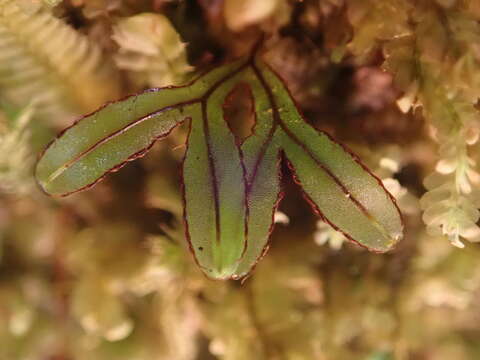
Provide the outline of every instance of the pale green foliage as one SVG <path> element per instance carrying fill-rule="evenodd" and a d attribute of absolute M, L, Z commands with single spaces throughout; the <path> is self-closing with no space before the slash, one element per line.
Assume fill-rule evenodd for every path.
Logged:
<path fill-rule="evenodd" d="M 30 175 L 33 168 L 33 155 L 32 155 L 29 142 L 30 138 L 30 132 L 29 127 L 32 116 L 34 115 L 35 107 L 31 105 L 9 119 L 5 113 L 0 113 L 0 190 L 4 192 L 25 193 L 32 189 L 33 182 Z"/>
<path fill-rule="evenodd" d="M 155 265 L 148 252 L 148 248 L 144 249 L 132 240 L 141 236 L 130 227 L 124 226 L 106 225 L 98 230 L 89 229 L 80 233 L 75 241 L 69 261 L 76 272 L 79 279 L 73 293 L 73 312 L 85 331 L 94 336 L 100 336 L 110 341 L 117 341 L 124 338 L 130 334 L 133 328 L 133 322 L 127 315 L 124 305 L 120 299 L 121 295 L 130 292 L 138 293 L 143 295 L 152 292 L 158 284 L 154 283 L 156 274 L 152 269 Z M 90 262 L 84 263 L 84 258 L 89 258 Z M 125 255 L 120 259 L 120 254 Z"/>
<path fill-rule="evenodd" d="M 162 359 L 192 359 L 197 350 L 195 340 L 198 335 L 200 316 L 191 297 L 188 280 L 181 280 L 181 276 L 192 276 L 191 281 L 195 283 L 195 274 L 185 274 L 187 263 L 182 249 L 163 237 L 151 237 L 145 239 L 132 227 L 119 224 L 104 224 L 101 228 L 84 230 L 72 243 L 71 254 L 68 260 L 69 265 L 79 278 L 73 290 L 72 301 L 72 313 L 88 335 L 98 342 L 103 338 L 110 342 L 118 341 L 137 336 L 132 332 L 134 327 L 142 333 L 142 322 L 148 322 L 145 327 L 155 326 L 161 339 L 161 349 L 157 350 L 155 356 Z M 153 319 L 134 320 L 129 309 L 129 297 L 142 297 L 150 294 L 153 298 L 151 311 L 157 314 Z M 89 257 L 89 262 L 82 261 Z M 161 292 L 155 293 L 161 288 Z"/>
<path fill-rule="evenodd" d="M 271 28 L 276 29 L 288 22 L 291 10 L 290 6 L 286 0 L 266 0 L 262 1 L 250 0 L 226 0 L 224 6 L 224 15 L 227 26 L 234 31 L 240 31 L 249 26 L 261 24 L 263 26 L 267 29 Z"/>
<path fill-rule="evenodd" d="M 361 59 L 379 46 L 378 41 L 389 40 L 403 36 L 409 33 L 409 28 L 407 23 L 410 6 L 409 1 L 397 0 L 378 1 L 372 0 L 353 0 L 347 2 L 348 17 L 354 29 L 353 38 L 348 46 L 350 50 Z"/>
<path fill-rule="evenodd" d="M 472 40 L 480 35 L 480 26 L 465 14 L 460 12 L 455 14 L 446 13 L 447 27 L 441 27 L 440 20 L 434 11 L 426 12 L 418 30 L 417 51 L 429 53 L 430 57 L 420 57 L 419 62 L 422 79 L 419 84 L 417 99 L 423 106 L 424 113 L 436 130 L 435 137 L 440 142 L 439 161 L 436 167 L 437 174 L 432 174 L 425 184 L 429 191 L 423 198 L 421 206 L 425 209 L 424 220 L 432 231 L 438 229 L 451 240 L 452 244 L 463 247 L 460 237 L 473 241 L 480 241 L 480 228 L 475 225 L 480 215 L 477 209 L 479 204 L 472 195 L 480 183 L 480 177 L 475 170 L 476 162 L 468 155 L 468 147 L 478 141 L 480 116 L 475 106 L 480 88 L 478 73 L 480 68 Z M 453 71 L 448 75 L 448 66 L 453 66 Z M 436 28 L 443 29 L 436 32 L 431 31 Z M 444 62 L 445 57 L 452 60 Z M 437 37 L 432 37 L 432 32 Z"/>
<path fill-rule="evenodd" d="M 286 257 L 276 259 L 266 258 L 259 271 L 239 292 L 212 286 L 206 289 L 205 294 L 212 306 L 204 306 L 203 310 L 210 321 L 206 324 L 207 333 L 211 340 L 209 350 L 215 355 L 224 360 L 233 360 L 252 359 L 265 360 L 279 358 L 304 360 L 322 358 L 322 349 L 324 345 L 322 333 L 325 329 L 320 325 L 324 318 L 319 306 L 323 301 L 321 285 L 310 266 L 315 260 L 310 259 L 291 267 L 287 270 L 285 265 L 290 260 Z M 292 250 L 289 256 L 293 259 L 299 254 Z"/>
<path fill-rule="evenodd" d="M 180 37 L 170 22 L 164 15 L 149 13 L 145 13 L 120 20 L 114 28 L 113 38 L 120 47 L 115 59 L 118 66 L 123 69 L 131 71 L 132 80 L 141 86 L 159 87 L 169 85 L 176 85 L 184 83 L 193 69 L 187 62 L 186 53 L 186 44 L 182 42 Z"/>
<path fill-rule="evenodd" d="M 0 85 L 1 97 L 18 106 L 26 106 L 32 99 L 36 99 L 38 109 L 36 114 L 56 124 L 66 124 L 72 115 L 95 109 L 103 103 L 119 96 L 118 79 L 116 73 L 108 62 L 104 60 L 100 48 L 51 14 L 39 4 L 26 1 L 0 0 Z"/>
<path fill-rule="evenodd" d="M 480 70 L 477 40 L 480 35 L 480 26 L 468 10 L 468 2 L 439 2 L 446 8 L 456 7 L 455 11 L 444 9 L 426 1 L 413 8 L 409 2 L 390 0 L 379 2 L 369 2 L 369 6 L 360 2 L 353 2 L 349 11 L 355 34 L 350 46 L 355 54 L 364 56 L 373 49 L 381 45 L 380 40 L 384 41 L 383 48 L 386 59 L 383 67 L 393 74 L 395 84 L 405 95 L 397 102 L 403 112 L 419 107 L 433 129 L 434 138 L 441 144 L 436 172 L 426 179 L 425 184 L 429 191 L 422 199 L 422 207 L 425 211 L 424 220 L 431 233 L 446 235 L 454 245 L 463 247 L 460 237 L 475 241 L 480 240 L 480 229 L 475 224 L 479 218 L 478 203 L 472 195 L 479 184 L 480 177 L 475 170 L 476 162 L 468 155 L 468 147 L 477 143 L 479 114 L 475 107 L 480 91 Z"/>

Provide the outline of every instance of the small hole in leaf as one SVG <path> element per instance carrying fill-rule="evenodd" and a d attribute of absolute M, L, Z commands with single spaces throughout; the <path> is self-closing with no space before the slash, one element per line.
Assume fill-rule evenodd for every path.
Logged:
<path fill-rule="evenodd" d="M 200 246 L 201 247 L 198 247 L 199 252 L 200 251 L 203 251 L 204 249 L 204 248 Z"/>
<path fill-rule="evenodd" d="M 252 134 L 255 123 L 254 101 L 251 90 L 249 85 L 245 83 L 238 83 L 227 96 L 223 105 L 223 110 L 224 118 L 239 143 L 241 143 Z"/>

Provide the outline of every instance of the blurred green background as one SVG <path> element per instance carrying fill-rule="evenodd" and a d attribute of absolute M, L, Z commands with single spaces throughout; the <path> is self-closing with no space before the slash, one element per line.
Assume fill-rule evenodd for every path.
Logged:
<path fill-rule="evenodd" d="M 480 286 L 478 209 L 480 176 L 477 171 L 479 123 L 477 98 L 480 93 L 480 2 L 471 0 L 0 0 L 0 360 L 247 360 L 445 360 L 480 359 Z M 40 151 L 63 128 L 104 103 L 147 88 L 185 83 L 209 67 L 246 54 L 261 34 L 265 34 L 264 59 L 281 73 L 309 122 L 351 147 L 380 178 L 397 199 L 406 223 L 406 237 L 392 253 L 373 254 L 351 243 L 315 217 L 293 181 L 284 181 L 286 196 L 281 205 L 268 254 L 245 282 L 217 282 L 206 279 L 195 265 L 184 238 L 179 179 L 186 129 L 181 128 L 153 147 L 148 156 L 130 164 L 89 190 L 57 200 L 43 194 L 34 182 L 33 167 Z M 239 105 L 238 121 L 248 121 Z"/>

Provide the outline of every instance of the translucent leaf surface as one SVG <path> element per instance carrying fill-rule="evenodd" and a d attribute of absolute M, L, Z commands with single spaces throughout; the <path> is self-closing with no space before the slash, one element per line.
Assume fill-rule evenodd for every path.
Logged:
<path fill-rule="evenodd" d="M 277 108 L 281 132 L 281 145 L 292 167 L 297 183 L 302 186 L 305 196 L 312 205 L 315 211 L 321 215 L 332 225 L 362 245 L 376 251 L 387 251 L 402 237 L 403 227 L 399 211 L 392 197 L 385 189 L 380 180 L 376 178 L 361 164 L 357 158 L 326 134 L 316 130 L 303 120 L 286 88 L 278 76 L 262 65 L 262 75 L 271 90 Z"/>
<path fill-rule="evenodd" d="M 184 182 L 185 214 L 191 246 L 200 265 L 208 275 L 217 278 L 230 277 L 235 270 L 238 262 L 241 258 L 246 245 L 245 236 L 246 231 L 245 216 L 245 174 L 234 137 L 224 120 L 222 112 L 223 95 L 232 87 L 234 78 L 224 83 L 213 92 L 208 102 L 202 102 L 198 109 L 200 121 L 192 121 L 188 142 L 188 148 L 183 166 Z"/>
<path fill-rule="evenodd" d="M 62 133 L 47 149 L 37 165 L 37 179 L 47 193 L 62 196 L 89 187 L 110 171 L 116 170 L 126 162 L 143 155 L 156 140 L 164 137 L 183 120 L 189 119 L 189 133 L 183 167 L 184 216 L 188 241 L 198 264 L 207 276 L 218 279 L 237 279 L 247 276 L 266 250 L 273 227 L 273 217 L 282 196 L 280 163 L 283 156 L 289 163 L 296 180 L 317 214 L 354 241 L 374 251 L 381 252 L 389 250 L 402 237 L 403 227 L 400 215 L 392 196 L 386 191 L 381 182 L 366 169 L 355 156 L 324 133 L 318 131 L 305 122 L 281 79 L 255 56 L 220 67 L 186 86 L 151 90 L 108 105 L 96 112 L 85 117 Z M 252 96 L 256 123 L 252 134 L 242 143 L 235 137 L 226 120 L 223 112 L 225 100 L 238 83 L 247 83 Z"/>

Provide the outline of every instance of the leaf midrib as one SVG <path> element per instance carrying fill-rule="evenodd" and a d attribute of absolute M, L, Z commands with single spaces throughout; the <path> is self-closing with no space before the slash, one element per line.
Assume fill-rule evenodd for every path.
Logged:
<path fill-rule="evenodd" d="M 252 65 L 253 69 L 265 90 L 272 106 L 274 119 L 274 124 L 267 140 L 262 147 L 264 150 L 255 165 L 254 172 L 252 178 L 252 183 L 255 176 L 255 172 L 266 150 L 267 146 L 271 140 L 275 132 L 277 124 L 294 142 L 302 148 L 315 163 L 331 177 L 334 182 L 340 187 L 342 191 L 373 224 L 385 237 L 391 239 L 392 237 L 388 231 L 366 208 L 348 189 L 340 179 L 333 174 L 331 170 L 322 163 L 295 134 L 291 132 L 280 116 L 278 108 L 272 91 L 270 87 L 261 72 L 253 62 Z M 285 91 L 289 91 L 287 87 L 284 85 Z M 321 214 L 321 210 L 316 207 L 318 212 Z M 280 76 L 275 74 L 277 78 L 281 80 Z M 348 237 L 352 238 L 350 235 L 344 232 Z M 308 122 L 306 126 L 310 126 Z M 270 71 L 274 72 L 271 68 Z"/>
<path fill-rule="evenodd" d="M 249 65 L 248 60 L 247 62 L 234 71 L 226 75 L 220 79 L 201 96 L 190 100 L 181 102 L 173 105 L 169 105 L 165 107 L 150 113 L 128 124 L 122 128 L 104 137 L 79 154 L 71 160 L 61 166 L 47 178 L 50 183 L 63 174 L 69 167 L 89 154 L 105 143 L 124 133 L 126 131 L 153 117 L 154 117 L 166 111 L 198 103 L 202 103 L 202 107 L 206 105 L 208 99 L 211 95 L 221 84 L 242 71 Z M 198 81 L 205 75 L 203 75 L 192 82 L 184 86 L 174 87 L 173 86 L 157 89 L 154 91 L 160 91 L 164 89 L 181 88 L 193 86 Z M 91 116 L 95 116 L 95 114 L 102 110 L 102 108 L 89 115 Z M 181 124 L 187 117 L 178 122 L 177 125 Z M 156 142 L 159 138 L 155 138 L 152 143 Z M 204 117 L 203 111 L 201 116 Z M 79 121 L 74 124 L 77 125 Z M 148 89 L 146 92 L 150 92 Z"/>

